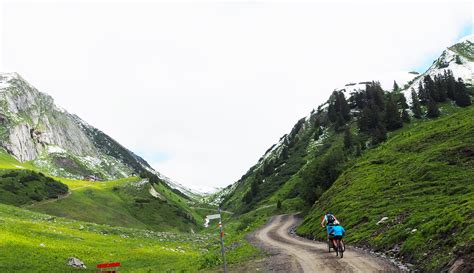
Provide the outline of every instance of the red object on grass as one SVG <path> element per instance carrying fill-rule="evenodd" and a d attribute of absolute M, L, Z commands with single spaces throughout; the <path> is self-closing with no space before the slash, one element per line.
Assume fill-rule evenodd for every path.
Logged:
<path fill-rule="evenodd" d="M 97 264 L 96 268 L 97 267 L 98 268 L 104 268 L 119 267 L 121 265 L 120 262 L 112 262 L 114 263 L 109 263 Z"/>

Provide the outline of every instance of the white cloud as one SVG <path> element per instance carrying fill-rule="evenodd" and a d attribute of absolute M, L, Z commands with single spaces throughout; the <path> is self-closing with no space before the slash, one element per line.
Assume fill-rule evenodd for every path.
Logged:
<path fill-rule="evenodd" d="M 3 38 L 0 44 L 3 69 L 17 71 L 39 89 L 52 95 L 57 103 L 109 134 L 126 146 L 145 155 L 156 153 L 170 158 L 151 162 L 159 171 L 189 186 L 225 185 L 235 181 L 282 135 L 288 132 L 297 120 L 325 101 L 333 88 L 348 82 L 387 78 L 425 63 L 428 56 L 435 56 L 457 39 L 457 35 L 463 26 L 472 23 L 472 4 L 468 3 L 360 3 L 356 4 L 274 3 L 169 3 L 115 4 L 109 3 L 29 4 L 9 2 L 3 6 Z"/>

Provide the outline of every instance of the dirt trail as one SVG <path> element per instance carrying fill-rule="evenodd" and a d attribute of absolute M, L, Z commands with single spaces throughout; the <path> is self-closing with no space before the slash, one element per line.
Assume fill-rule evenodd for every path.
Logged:
<path fill-rule="evenodd" d="M 309 240 L 289 234 L 289 229 L 298 223 L 298 218 L 294 215 L 280 215 L 274 217 L 261 229 L 254 234 L 251 240 L 261 247 L 269 251 L 272 255 L 267 263 L 267 269 L 271 272 L 362 272 L 399 272 L 399 270 L 388 262 L 363 252 L 352 249 L 348 247 L 344 253 L 344 258 L 336 257 L 334 252 L 328 253 L 327 244 Z"/>

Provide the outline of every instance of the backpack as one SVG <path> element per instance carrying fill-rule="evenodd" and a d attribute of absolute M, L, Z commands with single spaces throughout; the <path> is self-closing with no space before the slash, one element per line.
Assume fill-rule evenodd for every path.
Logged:
<path fill-rule="evenodd" d="M 333 224 L 335 222 L 335 218 L 332 214 L 328 214 L 327 216 L 327 220 L 328 224 Z"/>

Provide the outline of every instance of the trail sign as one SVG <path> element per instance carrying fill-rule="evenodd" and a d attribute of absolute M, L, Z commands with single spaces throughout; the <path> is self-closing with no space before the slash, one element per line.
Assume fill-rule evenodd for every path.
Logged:
<path fill-rule="evenodd" d="M 207 215 L 205 219 L 204 227 L 207 228 L 209 225 L 209 221 L 215 219 L 220 219 L 221 217 L 221 215 L 219 214 L 215 214 L 211 215 Z"/>
<path fill-rule="evenodd" d="M 224 232 L 223 228 L 221 212 L 223 211 L 221 209 L 220 206 L 218 210 L 219 214 L 207 215 L 205 219 L 204 227 L 207 228 L 209 225 L 209 221 L 215 219 L 219 219 L 219 223 L 218 226 L 220 230 L 220 238 L 221 248 L 221 252 L 223 259 L 223 267 L 224 273 L 227 273 L 227 266 L 225 254 L 224 239 Z"/>
<path fill-rule="evenodd" d="M 110 262 L 112 263 L 107 263 L 97 264 L 96 267 L 101 270 L 100 272 L 114 273 L 118 272 L 118 267 L 120 267 L 120 262 Z M 113 270 L 108 270 L 111 269 Z M 104 270 L 105 268 L 105 272 Z"/>
<path fill-rule="evenodd" d="M 219 214 L 219 216 L 220 222 L 219 220 L 220 233 L 221 249 L 223 260 L 223 269 L 224 273 L 227 273 L 227 266 L 225 253 L 224 240 L 224 235 L 222 219 L 221 214 L 221 209 L 220 206 L 218 210 Z"/>

